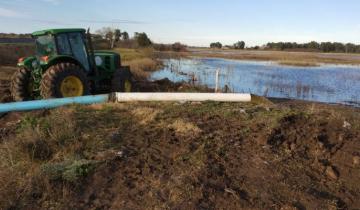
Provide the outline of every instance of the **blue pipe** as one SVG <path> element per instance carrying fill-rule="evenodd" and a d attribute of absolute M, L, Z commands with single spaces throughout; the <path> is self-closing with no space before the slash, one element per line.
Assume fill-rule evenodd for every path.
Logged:
<path fill-rule="evenodd" d="M 0 113 L 5 113 L 15 111 L 26 111 L 43 109 L 47 109 L 59 107 L 66 105 L 75 104 L 92 104 L 108 102 L 110 97 L 109 93 L 104 95 L 86 96 L 79 97 L 65 98 L 56 99 L 52 99 L 33 101 L 19 102 L 0 104 Z"/>

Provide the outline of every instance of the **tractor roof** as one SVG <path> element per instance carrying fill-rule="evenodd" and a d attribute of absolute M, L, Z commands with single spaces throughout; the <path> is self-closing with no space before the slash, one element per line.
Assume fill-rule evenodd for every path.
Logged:
<path fill-rule="evenodd" d="M 85 29 L 77 28 L 72 28 L 68 29 L 50 29 L 39 31 L 37 31 L 31 34 L 34 36 L 40 36 L 50 34 L 54 34 L 54 35 L 62 33 L 66 33 L 79 32 L 85 33 L 86 31 Z"/>

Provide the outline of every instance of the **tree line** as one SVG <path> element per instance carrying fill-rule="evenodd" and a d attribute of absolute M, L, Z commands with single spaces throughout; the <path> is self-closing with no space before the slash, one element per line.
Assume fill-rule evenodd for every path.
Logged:
<path fill-rule="evenodd" d="M 297 50 L 318 51 L 325 52 L 346 53 L 360 53 L 360 45 L 358 45 L 351 43 L 343 44 L 345 43 L 335 42 L 322 42 L 320 43 L 313 41 L 308 43 L 299 44 L 295 42 L 276 42 L 278 43 L 272 42 L 267 44 L 265 48 L 267 49 L 276 50 L 293 50 L 293 49 Z"/>
<path fill-rule="evenodd" d="M 15 38 L 31 38 L 31 34 L 23 34 L 7 33 L 0 33 L 0 38 L 10 38 L 8 39 Z"/>
<path fill-rule="evenodd" d="M 327 53 L 331 52 L 338 53 L 360 53 L 360 46 L 352 43 L 348 43 L 346 44 L 338 42 L 318 42 L 314 41 L 306 43 L 302 43 L 300 44 L 296 42 L 270 42 L 265 45 L 261 46 L 249 47 L 246 48 L 245 41 L 239 41 L 231 45 L 227 45 L 224 47 L 231 49 L 245 49 L 260 50 L 258 49 L 267 50 L 275 50 L 284 51 L 288 50 L 299 51 L 308 51 L 323 52 Z M 224 46 L 219 42 L 214 42 L 210 44 L 210 48 L 215 48 L 220 49 Z"/>
<path fill-rule="evenodd" d="M 149 38 L 146 33 L 140 33 L 136 32 L 133 37 L 130 37 L 129 33 L 125 31 L 121 31 L 120 29 L 116 28 L 107 27 L 103 27 L 95 32 L 92 36 L 94 41 L 99 43 L 100 42 L 108 42 L 109 48 L 113 49 L 116 45 L 121 43 L 129 45 L 135 45 L 135 44 L 139 47 L 146 47 L 152 44 L 151 40 Z"/>
<path fill-rule="evenodd" d="M 103 27 L 102 29 L 97 30 L 93 36 L 93 39 L 99 43 L 103 42 L 107 42 L 107 46 L 112 49 L 112 48 L 116 47 L 133 48 L 137 48 L 152 47 L 157 50 L 162 51 L 178 51 L 176 52 L 186 51 L 187 46 L 177 42 L 173 44 L 162 44 L 154 43 L 145 32 L 135 32 L 131 38 L 129 33 L 125 31 L 121 31 L 120 29 L 116 28 L 107 27 Z"/>
<path fill-rule="evenodd" d="M 231 49 L 245 49 L 246 43 L 243 41 L 239 41 L 237 42 L 232 45 L 227 45 L 224 47 Z M 210 48 L 215 48 L 219 49 L 223 48 L 223 45 L 219 42 L 215 42 L 210 44 Z"/>

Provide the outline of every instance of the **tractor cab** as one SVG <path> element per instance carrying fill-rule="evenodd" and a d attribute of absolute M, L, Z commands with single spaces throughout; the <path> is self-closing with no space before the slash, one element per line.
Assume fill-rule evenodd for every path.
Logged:
<path fill-rule="evenodd" d="M 54 58 L 59 58 L 58 56 L 68 57 L 68 60 L 72 58 L 76 61 L 83 67 L 85 71 L 89 72 L 92 70 L 89 50 L 86 43 L 85 30 L 83 29 L 55 29 L 51 30 L 38 31 L 31 35 L 35 38 L 36 46 L 36 54 L 39 59 L 45 64 L 50 60 Z"/>
<path fill-rule="evenodd" d="M 50 29 L 34 32 L 32 35 L 35 40 L 36 46 L 36 54 L 26 58 L 20 58 L 18 64 L 19 70 L 14 73 L 11 90 L 14 100 L 19 101 L 31 100 L 37 98 L 52 98 L 73 97 L 97 93 L 114 92 L 130 92 L 132 88 L 131 75 L 129 67 L 121 66 L 121 62 L 120 55 L 114 52 L 108 51 L 94 51 L 92 46 L 91 35 L 84 29 Z"/>

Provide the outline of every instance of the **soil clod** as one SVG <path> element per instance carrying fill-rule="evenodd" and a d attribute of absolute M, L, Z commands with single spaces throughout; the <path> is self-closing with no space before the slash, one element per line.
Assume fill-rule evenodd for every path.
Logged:
<path fill-rule="evenodd" d="M 328 177 L 334 180 L 337 180 L 338 179 L 340 175 L 338 171 L 337 171 L 335 167 L 329 166 L 327 167 L 325 172 Z"/>

